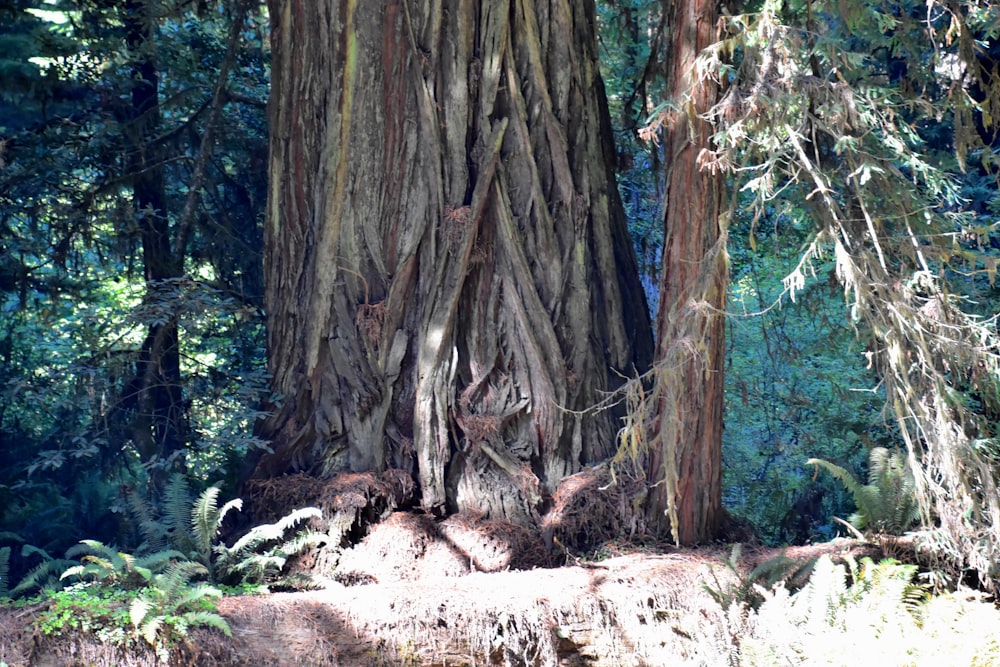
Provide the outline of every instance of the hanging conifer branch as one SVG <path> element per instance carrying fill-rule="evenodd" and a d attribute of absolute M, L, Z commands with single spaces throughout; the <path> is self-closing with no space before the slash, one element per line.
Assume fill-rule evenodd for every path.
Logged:
<path fill-rule="evenodd" d="M 715 125 L 715 161 L 736 176 L 740 188 L 753 194 L 758 209 L 794 194 L 815 220 L 815 239 L 786 285 L 794 298 L 818 254 L 831 249 L 852 317 L 883 380 L 888 409 L 895 417 L 913 469 L 923 520 L 937 546 L 957 567 L 974 569 L 988 582 L 1000 552 L 1000 496 L 995 466 L 997 443 L 995 424 L 1000 395 L 1000 346 L 995 319 L 978 316 L 948 278 L 954 267 L 970 265 L 988 273 L 992 260 L 973 244 L 963 244 L 960 239 L 974 236 L 974 223 L 959 195 L 958 171 L 944 167 L 915 128 L 941 122 L 942 97 L 961 102 L 951 105 L 957 168 L 983 143 L 969 130 L 972 111 L 988 118 L 969 93 L 970 85 L 999 87 L 981 77 L 971 39 L 989 14 L 971 2 L 948 8 L 950 23 L 889 13 L 865 2 L 839 4 L 843 22 L 810 22 L 813 31 L 787 24 L 791 11 L 771 0 L 759 14 L 734 16 L 729 36 L 701 54 L 703 76 L 728 77 L 735 82 L 707 117 Z M 890 78 L 873 54 L 887 47 L 887 33 L 898 43 L 919 44 L 914 53 L 935 52 L 934 63 L 906 60 L 906 77 Z M 727 64 L 726 55 L 742 54 L 737 66 Z M 824 14 L 823 6 L 810 6 L 810 13 Z M 977 76 L 954 74 L 965 69 Z"/>

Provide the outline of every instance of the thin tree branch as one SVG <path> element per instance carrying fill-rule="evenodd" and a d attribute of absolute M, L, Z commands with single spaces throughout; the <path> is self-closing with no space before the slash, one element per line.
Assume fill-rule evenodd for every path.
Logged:
<path fill-rule="evenodd" d="M 235 60 L 237 49 L 241 40 L 242 30 L 248 12 L 249 0 L 240 0 L 233 13 L 226 53 L 220 67 L 212 99 L 212 104 L 209 116 L 199 149 L 198 158 L 185 201 L 185 205 L 178 226 L 178 232 L 173 253 L 174 258 L 182 263 L 193 226 L 200 193 L 205 177 L 208 162 L 212 149 L 215 127 L 218 122 L 225 99 L 225 91 L 229 73 Z"/>

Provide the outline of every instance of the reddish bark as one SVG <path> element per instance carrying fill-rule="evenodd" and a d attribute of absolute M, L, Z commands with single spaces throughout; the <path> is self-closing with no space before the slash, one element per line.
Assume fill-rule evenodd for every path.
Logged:
<path fill-rule="evenodd" d="M 661 534 L 676 528 L 675 538 L 685 545 L 706 541 L 714 535 L 721 519 L 721 453 L 723 410 L 724 312 L 727 281 L 727 262 L 719 208 L 724 184 L 721 173 L 701 167 L 711 146 L 712 126 L 700 117 L 717 101 L 718 87 L 711 81 L 697 80 L 695 61 L 699 53 L 716 40 L 717 7 L 714 0 L 693 0 L 671 3 L 669 16 L 667 95 L 679 108 L 668 117 L 665 129 L 666 180 L 665 237 L 657 327 L 656 382 L 652 399 L 656 414 L 648 474 L 651 482 L 662 482 L 651 489 L 647 505 L 649 526 Z M 675 504 L 677 526 L 672 526 L 667 509 Z"/>

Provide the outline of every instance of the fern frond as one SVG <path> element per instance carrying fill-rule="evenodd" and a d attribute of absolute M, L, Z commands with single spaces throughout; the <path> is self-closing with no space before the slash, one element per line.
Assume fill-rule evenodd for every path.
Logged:
<path fill-rule="evenodd" d="M 170 478 L 164 490 L 162 513 L 164 522 L 171 528 L 183 527 L 189 524 L 192 499 L 189 485 L 185 476 L 179 473 L 174 473 Z"/>
<path fill-rule="evenodd" d="M 270 574 L 278 572 L 283 568 L 286 561 L 286 557 L 270 554 L 250 554 L 233 563 L 229 564 L 225 571 L 226 575 L 239 574 L 244 581 L 261 581 L 267 578 Z"/>
<path fill-rule="evenodd" d="M 919 568 L 914 565 L 901 563 L 891 558 L 884 559 L 876 564 L 871 558 L 867 557 L 861 560 L 860 566 L 852 570 L 853 583 L 849 592 L 849 598 L 852 602 L 860 604 L 863 600 L 869 607 L 882 608 L 902 608 L 918 623 L 921 618 L 925 603 L 929 598 L 926 587 L 913 582 Z"/>
<path fill-rule="evenodd" d="M 195 611 L 185 613 L 182 617 L 189 626 L 199 626 L 215 628 L 220 631 L 228 637 L 232 637 L 232 631 L 227 621 L 218 613 L 206 611 Z"/>
<path fill-rule="evenodd" d="M 326 534 L 315 531 L 303 531 L 280 545 L 276 550 L 281 554 L 285 556 L 291 556 L 299 554 L 309 548 L 319 546 L 327 542 L 327 538 Z"/>
<path fill-rule="evenodd" d="M 91 572 L 96 572 L 100 571 L 111 572 L 116 570 L 112 561 L 103 557 L 96 555 L 86 555 L 81 559 L 86 569 Z"/>
<path fill-rule="evenodd" d="M 117 552 L 117 555 L 120 560 L 123 570 L 128 571 L 134 570 L 136 559 L 134 555 L 123 552 Z"/>
<path fill-rule="evenodd" d="M 131 622 L 136 629 L 139 629 L 153 607 L 152 601 L 140 596 L 132 600 L 129 609 L 129 617 Z"/>
<path fill-rule="evenodd" d="M 27 558 L 33 555 L 39 555 L 44 560 L 52 560 L 52 556 L 43 548 L 38 547 L 28 544 L 24 544 L 21 549 L 21 558 Z"/>
<path fill-rule="evenodd" d="M 109 559 L 116 553 L 113 548 L 97 540 L 89 539 L 79 540 L 79 544 L 86 548 L 83 550 L 88 553 L 102 555 Z"/>
<path fill-rule="evenodd" d="M 854 496 L 858 493 L 862 486 L 849 471 L 837 465 L 823 459 L 811 458 L 807 460 L 807 464 L 821 467 L 829 472 L 835 478 L 841 481 L 847 490 Z"/>
<path fill-rule="evenodd" d="M 293 590 L 299 591 L 320 589 L 323 586 L 311 576 L 305 573 L 296 573 L 275 578 L 270 585 L 271 588 Z M 263 592 L 267 592 L 267 587 Z"/>
<path fill-rule="evenodd" d="M 869 481 L 885 478 L 886 471 L 892 467 L 892 457 L 887 448 L 881 447 L 875 447 L 870 450 L 869 457 Z"/>
<path fill-rule="evenodd" d="M 793 567 L 786 572 L 787 576 L 784 579 L 786 586 L 789 590 L 799 590 L 807 583 L 813 572 L 818 561 L 818 557 L 813 557 L 803 561 L 796 561 Z"/>
<path fill-rule="evenodd" d="M 919 518 L 919 509 L 915 495 L 915 480 L 904 452 L 897 450 L 891 451 L 884 448 L 873 448 L 869 456 L 869 486 L 879 489 L 878 516 L 874 517 L 877 522 L 877 528 L 895 534 L 899 534 L 910 528 Z"/>
<path fill-rule="evenodd" d="M 25 540 L 18 534 L 10 531 L 0 531 L 0 542 L 9 542 L 24 543 Z"/>
<path fill-rule="evenodd" d="M 168 482 L 164 491 L 164 499 L 161 520 L 168 530 L 168 540 L 173 547 L 188 554 L 195 549 L 194 539 L 191 533 L 193 503 L 189 485 L 185 476 L 179 473 L 174 473 Z"/>
<path fill-rule="evenodd" d="M 218 514 L 217 499 L 221 491 L 218 487 L 213 486 L 204 490 L 195 501 L 191 510 L 191 526 L 198 554 L 211 553 L 211 545 L 218 531 Z"/>
<path fill-rule="evenodd" d="M 135 568 L 145 568 L 155 573 L 162 572 L 164 568 L 174 561 L 180 561 L 188 559 L 186 555 L 179 551 L 170 549 L 149 554 L 136 558 L 134 562 Z"/>
<path fill-rule="evenodd" d="M 792 597 L 792 603 L 799 617 L 806 620 L 809 625 L 813 626 L 813 632 L 822 637 L 821 628 L 826 628 L 835 622 L 837 612 L 843 605 L 848 593 L 846 569 L 834 563 L 828 555 L 823 555 L 817 562 L 809 581 L 801 590 Z"/>
<path fill-rule="evenodd" d="M 200 576 L 207 576 L 208 572 L 207 568 L 199 562 L 185 560 L 170 563 L 163 572 L 155 577 L 155 585 L 160 590 L 170 599 L 174 598 L 179 590 L 188 586 L 193 579 Z"/>
<path fill-rule="evenodd" d="M 141 536 L 143 541 L 138 548 L 138 552 L 154 552 L 163 550 L 168 544 L 168 531 L 166 526 L 155 518 L 153 510 L 148 501 L 134 490 L 127 498 L 129 513 Z"/>
<path fill-rule="evenodd" d="M 706 583 L 701 586 L 725 611 L 735 604 L 756 609 L 766 600 L 768 591 L 779 588 L 793 590 L 803 586 L 815 565 L 816 559 L 801 562 L 788 557 L 783 554 L 761 562 L 746 575 L 742 574 L 739 564 L 742 554 L 742 544 L 735 544 L 729 557 L 724 561 L 728 567 L 737 577 L 736 583 L 723 586 L 712 571 L 717 588 L 713 588 Z"/>
<path fill-rule="evenodd" d="M 738 574 L 739 570 L 737 569 L 742 558 L 742 543 L 735 543 L 732 547 L 729 557 L 724 561 L 729 569 L 733 572 Z"/>
<path fill-rule="evenodd" d="M 81 557 L 92 553 L 88 546 L 78 542 L 67 549 L 65 553 L 66 558 L 79 560 Z"/>
<path fill-rule="evenodd" d="M 219 509 L 216 502 L 221 489 L 213 486 L 205 490 L 194 503 L 191 514 L 191 526 L 198 557 L 206 565 L 210 564 L 213 551 L 213 543 L 217 537 L 222 524 L 228 513 L 234 509 L 242 510 L 242 499 L 232 499 Z"/>
<path fill-rule="evenodd" d="M 118 551 L 113 547 L 106 545 L 99 541 L 91 539 L 86 539 L 79 542 L 90 552 L 80 560 L 86 560 L 117 571 L 125 571 L 134 560 L 132 556 Z"/>
<path fill-rule="evenodd" d="M 821 459 L 809 459 L 808 464 L 821 466 L 842 482 L 853 497 L 858 511 L 850 517 L 850 523 L 860 530 L 868 529 L 896 534 L 900 534 L 910 528 L 919 518 L 919 509 L 915 494 L 915 480 L 904 453 L 897 450 L 892 452 L 885 448 L 875 447 L 869 453 L 868 484 L 862 485 L 848 472 L 841 467 Z"/>
<path fill-rule="evenodd" d="M 284 540 L 284 534 L 304 521 L 323 515 L 319 509 L 311 507 L 293 511 L 273 524 L 264 524 L 254 527 L 236 541 L 231 548 L 223 544 L 215 545 L 214 550 L 217 555 L 216 570 L 224 576 L 239 576 L 244 583 L 259 583 L 281 571 L 285 564 L 287 556 L 299 553 L 307 547 L 320 543 L 326 539 L 324 535 L 311 531 L 305 531 L 287 540 Z M 270 544 L 270 549 L 262 549 Z"/>
<path fill-rule="evenodd" d="M 76 565 L 74 561 L 66 559 L 50 559 L 42 562 L 28 572 L 10 592 L 10 597 L 14 598 L 36 589 L 56 588 L 62 585 L 58 575 L 68 567 Z"/>
<path fill-rule="evenodd" d="M 0 598 L 5 598 L 9 596 L 9 565 L 11 550 L 10 546 L 0 547 Z"/>
<path fill-rule="evenodd" d="M 321 518 L 322 514 L 321 510 L 315 507 L 307 507 L 295 510 L 282 518 L 275 524 L 278 527 L 282 534 L 286 531 L 294 527 L 304 521 L 313 518 Z"/>
<path fill-rule="evenodd" d="M 796 561 L 784 555 L 780 555 L 759 563 L 750 573 L 748 577 L 751 581 L 762 585 L 769 589 L 779 582 L 784 580 L 788 574 L 796 565 Z"/>
<path fill-rule="evenodd" d="M 278 521 L 272 524 L 264 524 L 254 527 L 243 536 L 230 548 L 226 549 L 229 555 L 237 557 L 248 551 L 252 551 L 263 544 L 281 539 L 288 529 L 307 519 L 322 516 L 321 510 L 311 507 L 295 510 Z"/>
<path fill-rule="evenodd" d="M 885 502 L 881 488 L 875 485 L 858 486 L 853 493 L 858 512 L 850 518 L 853 525 L 860 530 L 864 530 L 869 527 L 877 527 L 884 523 Z"/>
<path fill-rule="evenodd" d="M 222 524 L 229 512 L 235 509 L 237 511 L 242 511 L 242 499 L 238 498 L 235 498 L 224 504 L 219 510 L 215 528 L 215 532 L 213 536 L 217 536 L 219 531 L 221 530 Z"/>
<path fill-rule="evenodd" d="M 143 624 L 140 630 L 141 636 L 152 646 L 157 646 L 157 638 L 164 621 L 164 616 L 152 616 Z"/>
<path fill-rule="evenodd" d="M 79 547 L 68 551 L 67 553 L 75 553 L 81 551 L 85 554 L 80 559 L 80 565 L 68 569 L 62 573 L 60 580 L 70 577 L 85 578 L 93 578 L 99 580 L 115 580 L 129 588 L 131 584 L 136 584 L 135 576 L 145 582 L 149 581 L 151 573 L 148 569 L 136 566 L 136 557 L 130 554 L 118 551 L 113 547 L 104 544 L 96 540 L 82 540 Z"/>
<path fill-rule="evenodd" d="M 82 579 L 90 573 L 88 566 L 82 565 L 75 565 L 63 571 L 59 578 L 60 580 L 74 577 Z"/>
<path fill-rule="evenodd" d="M 180 595 L 171 601 L 171 606 L 173 611 L 180 611 L 185 609 L 192 605 L 208 598 L 222 598 L 222 593 L 218 588 L 206 583 L 201 583 L 196 585 L 187 587 L 180 589 Z"/>
<path fill-rule="evenodd" d="M 273 529 L 273 523 L 266 526 L 258 526 L 251 529 L 236 541 L 232 547 L 227 547 L 223 544 L 216 545 L 214 549 L 220 558 L 220 564 L 239 559 L 247 552 L 251 552 L 261 545 L 278 537 L 272 537 L 272 533 L 276 534 L 280 537 Z"/>

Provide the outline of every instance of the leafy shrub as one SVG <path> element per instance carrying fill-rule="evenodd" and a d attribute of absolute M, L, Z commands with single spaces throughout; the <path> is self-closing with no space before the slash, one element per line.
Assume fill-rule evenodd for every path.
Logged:
<path fill-rule="evenodd" d="M 84 582 L 73 587 L 68 596 L 53 596 L 51 612 L 40 617 L 40 629 L 47 634 L 54 634 L 68 629 L 94 633 L 102 639 L 126 643 L 137 634 L 153 647 L 159 657 L 166 662 L 171 641 L 186 636 L 188 628 L 198 626 L 214 627 L 227 635 L 231 634 L 228 624 L 215 610 L 213 600 L 222 596 L 221 591 L 207 583 L 194 580 L 208 576 L 204 565 L 186 559 L 185 555 L 175 550 L 166 550 L 139 557 L 116 550 L 95 540 L 83 540 L 82 545 L 83 554 L 80 564 L 67 569 L 61 579 L 75 578 Z M 75 621 L 76 617 L 87 619 L 86 623 Z M 130 623 L 134 633 L 125 632 Z"/>
<path fill-rule="evenodd" d="M 757 609 L 765 600 L 762 590 L 769 590 L 779 585 L 794 589 L 799 587 L 807 580 L 816 560 L 797 561 L 783 555 L 769 559 L 759 564 L 745 575 L 739 565 L 742 554 L 742 544 L 734 544 L 730 555 L 724 562 L 728 569 L 737 576 L 736 584 L 723 585 L 713 572 L 715 588 L 706 583 L 704 587 L 711 597 L 726 610 L 735 605 Z"/>
<path fill-rule="evenodd" d="M 48 636 L 82 632 L 91 633 L 102 641 L 119 646 L 130 646 L 135 639 L 128 631 L 128 606 L 137 593 L 111 587 L 94 586 L 84 583 L 78 583 L 58 591 L 50 591 L 45 598 L 46 604 L 34 621 L 35 627 L 40 634 Z"/>
<path fill-rule="evenodd" d="M 763 600 L 757 610 L 746 604 L 731 604 L 728 609 L 705 610 L 709 623 L 703 623 L 696 639 L 701 664 L 737 667 L 831 665 L 849 667 L 857 665 L 951 665 L 1000 666 L 1000 611 L 990 604 L 970 599 L 968 592 L 929 597 L 924 586 L 914 583 L 917 567 L 888 559 L 876 563 L 869 558 L 836 565 L 828 555 L 818 559 L 810 579 L 797 593 L 780 584 L 771 588 L 756 587 Z"/>
<path fill-rule="evenodd" d="M 232 510 L 242 510 L 242 499 L 233 499 L 219 506 L 218 501 L 221 490 L 216 486 L 207 487 L 193 502 L 187 481 L 182 475 L 174 475 L 167 485 L 162 513 L 157 514 L 146 500 L 134 494 L 130 501 L 131 513 L 142 534 L 144 549 L 171 547 L 185 558 L 201 564 L 206 569 L 208 580 L 215 584 L 263 586 L 270 584 L 292 587 L 306 586 L 310 582 L 290 579 L 281 575 L 288 558 L 325 541 L 325 535 L 309 530 L 295 531 L 290 538 L 285 536 L 304 522 L 321 516 L 320 510 L 312 507 L 295 510 L 275 523 L 256 526 L 241 537 L 230 548 L 218 539 L 224 521 Z"/>
<path fill-rule="evenodd" d="M 65 570 L 60 578 L 64 579 L 72 577 L 82 580 L 90 580 L 107 587 L 117 587 L 127 590 L 134 590 L 149 585 L 153 578 L 153 573 L 164 567 L 171 562 L 184 559 L 184 554 L 171 550 L 161 551 L 140 557 L 118 551 L 95 540 L 83 540 L 81 550 L 87 552 L 81 558 L 81 563 Z"/>
<path fill-rule="evenodd" d="M 4 582 L 0 582 L 0 597 L 18 598 L 35 591 L 60 589 L 63 585 L 60 575 L 66 568 L 75 565 L 74 561 L 67 558 L 54 558 L 46 550 L 27 544 L 22 546 L 20 554 L 22 559 L 26 560 L 35 556 L 41 557 L 41 561 L 26 573 L 21 579 L 16 586 L 5 590 Z M 7 550 L 7 558 L 9 559 L 11 551 Z"/>
<path fill-rule="evenodd" d="M 203 565 L 190 561 L 172 562 L 164 572 L 154 576 L 150 585 L 133 600 L 129 607 L 129 618 L 135 629 L 157 652 L 162 659 L 166 660 L 169 641 L 171 637 L 186 637 L 188 628 L 202 626 L 217 628 L 227 636 L 231 636 L 229 625 L 215 610 L 213 600 L 222 596 L 221 590 L 207 583 L 193 583 L 192 578 L 205 576 L 208 572 Z"/>
<path fill-rule="evenodd" d="M 843 483 L 854 498 L 858 511 L 848 519 L 857 529 L 899 535 L 908 530 L 919 520 L 920 516 L 915 494 L 915 480 L 905 455 L 902 451 L 876 447 L 871 450 L 869 458 L 868 484 L 861 484 L 847 470 L 828 461 L 814 458 L 808 460 L 808 464 L 822 467 Z"/>

